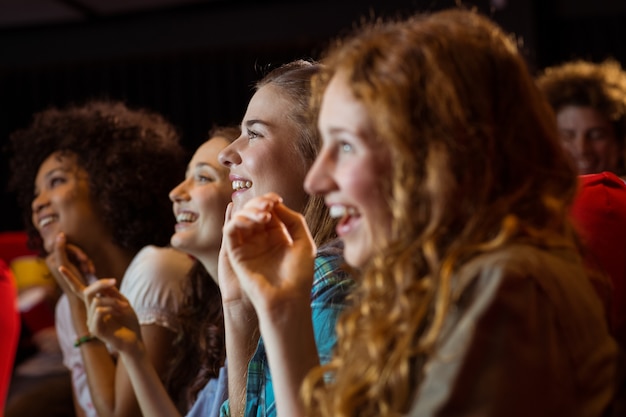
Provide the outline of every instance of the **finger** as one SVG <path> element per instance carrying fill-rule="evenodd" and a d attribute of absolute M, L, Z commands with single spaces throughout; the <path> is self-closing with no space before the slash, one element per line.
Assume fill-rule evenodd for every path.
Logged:
<path fill-rule="evenodd" d="M 96 281 L 87 287 L 83 287 L 82 292 L 84 296 L 87 303 L 92 304 L 92 300 L 100 296 L 99 294 L 105 293 L 107 296 L 125 301 L 127 302 L 126 298 L 120 293 L 115 286 L 117 281 L 113 278 L 108 279 L 101 279 Z"/>
<path fill-rule="evenodd" d="M 255 208 L 258 210 L 262 210 L 271 211 L 275 205 L 282 203 L 282 198 L 278 194 L 274 193 L 269 193 L 253 198 L 246 203 L 243 208 Z"/>
<path fill-rule="evenodd" d="M 82 249 L 75 245 L 67 243 L 66 246 L 66 252 L 68 253 L 68 257 L 71 256 L 76 262 L 79 266 L 83 274 L 95 274 L 95 269 L 91 260 Z"/>
<path fill-rule="evenodd" d="M 77 295 L 81 298 L 83 298 L 83 291 L 85 287 L 84 283 L 69 269 L 65 266 L 61 265 L 57 269 L 64 280 L 71 290 Z"/>
<path fill-rule="evenodd" d="M 222 230 L 222 243 L 220 249 L 219 257 L 222 258 L 227 258 L 227 255 L 225 249 L 226 245 L 225 244 L 226 240 L 225 233 L 226 226 L 229 222 L 231 218 L 233 209 L 233 204 L 231 201 L 227 206 L 225 216 L 224 224 Z"/>
<path fill-rule="evenodd" d="M 99 296 L 100 293 L 97 293 L 96 297 L 94 297 L 92 302 L 93 306 L 97 308 L 104 307 L 110 307 L 119 310 L 121 310 L 125 308 L 129 305 L 128 302 L 117 298 L 105 296 Z"/>
<path fill-rule="evenodd" d="M 225 214 L 225 223 L 229 220 L 230 220 L 233 210 L 233 204 L 231 201 L 227 206 Z"/>
<path fill-rule="evenodd" d="M 60 266 L 62 265 L 66 265 L 70 264 L 68 257 L 67 258 L 66 243 L 67 243 L 65 234 L 61 232 L 56 237 L 53 245 L 52 256 L 56 264 Z"/>
<path fill-rule="evenodd" d="M 262 209 L 250 207 L 240 210 L 232 216 L 230 222 L 236 225 L 240 223 L 244 225 L 250 225 L 254 223 L 263 224 L 268 223 L 271 219 L 271 209 Z"/>
<path fill-rule="evenodd" d="M 98 337 L 106 336 L 107 323 L 110 319 L 113 314 L 113 308 L 109 307 L 98 307 L 90 311 L 89 318 L 87 324 L 90 333 L 94 334 Z"/>
<path fill-rule="evenodd" d="M 247 237 L 251 236 L 253 233 L 253 229 L 259 224 L 244 216 L 239 216 L 235 215 L 224 227 L 223 236 L 223 247 L 229 250 L 244 243 Z"/>
<path fill-rule="evenodd" d="M 288 233 L 294 241 L 307 242 L 311 244 L 314 251 L 314 242 L 310 231 L 303 215 L 290 209 L 283 204 L 280 204 L 275 207 L 274 212 L 275 217 L 281 221 L 287 230 Z"/>

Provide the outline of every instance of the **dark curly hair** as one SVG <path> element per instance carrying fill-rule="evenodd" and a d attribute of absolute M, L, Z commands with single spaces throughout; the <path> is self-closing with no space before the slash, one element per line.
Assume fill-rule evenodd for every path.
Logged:
<path fill-rule="evenodd" d="M 136 252 L 147 244 L 167 245 L 174 225 L 168 193 L 184 173 L 185 152 L 179 141 L 179 136 L 175 128 L 161 116 L 144 109 L 129 109 L 123 102 L 94 100 L 82 105 L 74 105 L 61 109 L 53 107 L 35 114 L 30 126 L 12 133 L 8 146 L 11 174 L 9 189 L 15 192 L 23 214 L 25 227 L 29 236 L 29 247 L 45 254 L 40 237 L 31 220 L 35 178 L 42 162 L 52 154 L 58 152 L 75 155 L 78 163 L 88 174 L 91 195 L 101 217 L 113 233 L 114 244 Z"/>
<path fill-rule="evenodd" d="M 220 367 L 225 363 L 225 336 L 223 314 L 220 290 L 217 284 L 200 262 L 196 261 L 188 275 L 189 279 L 185 294 L 184 302 L 179 312 L 181 328 L 174 343 L 177 354 L 170 363 L 170 374 L 169 378 L 173 383 L 186 384 L 188 390 L 178 399 L 183 402 L 178 405 L 178 409 L 187 410 L 196 399 L 198 392 L 207 384 L 210 379 L 218 377 Z M 235 126 L 214 126 L 209 133 L 209 138 L 220 137 L 232 142 L 240 136 L 240 128 Z"/>

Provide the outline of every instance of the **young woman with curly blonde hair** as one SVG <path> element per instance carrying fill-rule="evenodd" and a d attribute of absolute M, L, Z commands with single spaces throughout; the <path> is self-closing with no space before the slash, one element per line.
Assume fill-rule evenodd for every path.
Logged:
<path fill-rule="evenodd" d="M 323 195 L 332 215 L 338 219 L 337 231 L 344 243 L 345 260 L 361 272 L 350 306 L 338 320 L 338 346 L 329 365 L 314 367 L 303 387 L 304 399 L 284 395 L 277 399 L 278 413 L 287 416 L 439 416 L 450 415 L 513 416 L 597 416 L 609 410 L 616 370 L 616 345 L 608 333 L 603 308 L 588 279 L 579 254 L 578 241 L 567 214 L 576 190 L 576 173 L 560 146 L 556 126 L 547 102 L 538 90 L 514 42 L 496 25 L 473 11 L 449 10 L 393 22 L 377 22 L 331 48 L 315 88 L 323 146 L 304 184 L 310 194 Z M 307 318 L 294 305 L 307 294 L 304 277 L 311 275 L 312 242 L 301 217 L 286 208 L 275 194 L 254 199 L 225 224 L 225 248 L 241 284 L 255 306 L 277 392 L 286 392 L 303 364 L 289 360 L 291 351 L 306 351 Z"/>

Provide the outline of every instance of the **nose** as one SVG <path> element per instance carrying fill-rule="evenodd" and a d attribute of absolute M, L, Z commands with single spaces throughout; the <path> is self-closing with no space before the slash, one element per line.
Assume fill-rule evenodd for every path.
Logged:
<path fill-rule="evenodd" d="M 175 188 L 171 190 L 169 194 L 169 198 L 173 203 L 188 200 L 189 196 L 187 190 L 187 184 L 190 178 L 186 178 L 186 179 L 179 183 Z"/>
<path fill-rule="evenodd" d="M 581 157 L 587 154 L 590 149 L 589 139 L 583 134 L 577 134 L 572 143 L 572 149 L 575 155 Z"/>
<path fill-rule="evenodd" d="M 231 143 L 219 153 L 218 158 L 220 164 L 229 169 L 233 166 L 241 164 L 242 160 L 238 150 L 239 146 L 240 140 L 243 137 L 241 136 Z"/>
<path fill-rule="evenodd" d="M 324 195 L 337 188 L 337 186 L 332 176 L 334 165 L 330 158 L 326 155 L 328 154 L 322 150 L 318 155 L 318 156 L 306 175 L 304 184 L 305 190 L 309 195 Z"/>
<path fill-rule="evenodd" d="M 36 214 L 49 204 L 49 200 L 44 192 L 39 192 L 41 193 L 36 194 L 33 199 L 31 205 L 31 209 L 34 215 L 35 214 Z"/>

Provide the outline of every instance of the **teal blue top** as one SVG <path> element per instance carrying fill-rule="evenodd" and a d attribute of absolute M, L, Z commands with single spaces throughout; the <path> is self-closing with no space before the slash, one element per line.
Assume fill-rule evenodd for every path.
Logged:
<path fill-rule="evenodd" d="M 330 360 L 336 343 L 335 325 L 340 314 L 346 306 L 346 298 L 352 288 L 353 282 L 349 275 L 342 267 L 344 263 L 342 246 L 338 240 L 319 249 L 315 261 L 314 281 L 311 293 L 311 299 L 312 317 L 314 332 L 320 363 L 325 363 Z M 276 417 L 276 409 L 274 391 L 263 340 L 260 339 L 255 352 L 248 366 L 247 387 L 245 417 Z M 230 417 L 230 412 L 228 400 L 221 406 L 220 415 L 224 417 Z"/>

